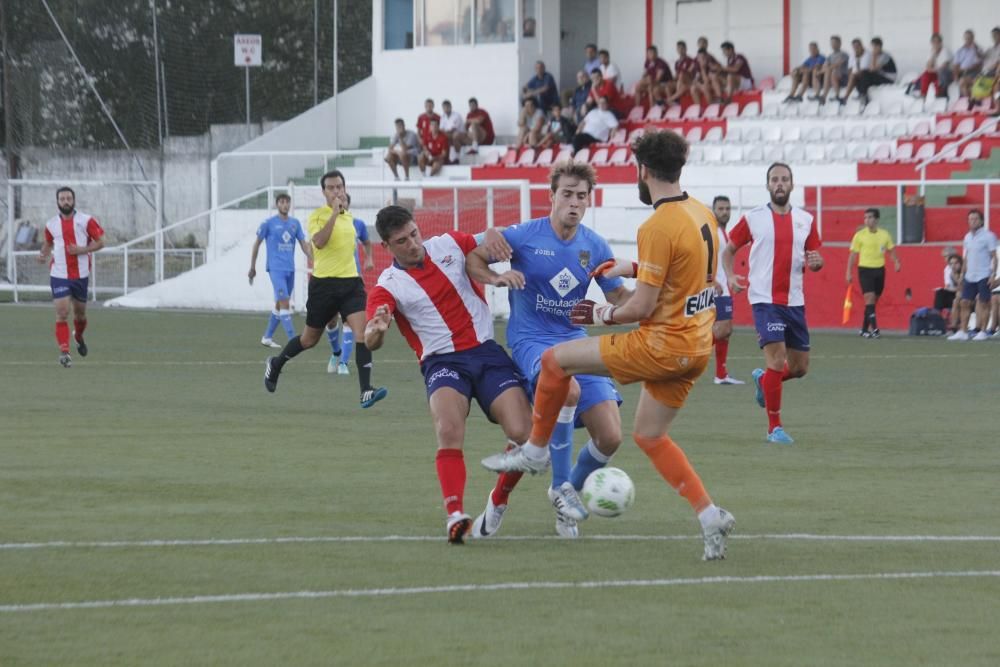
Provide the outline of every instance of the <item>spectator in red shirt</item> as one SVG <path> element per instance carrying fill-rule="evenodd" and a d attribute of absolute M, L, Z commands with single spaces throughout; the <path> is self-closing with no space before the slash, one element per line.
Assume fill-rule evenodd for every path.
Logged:
<path fill-rule="evenodd" d="M 598 106 L 599 99 L 603 97 L 607 99 L 609 108 L 617 116 L 621 117 L 621 97 L 615 84 L 605 79 L 600 70 L 594 70 L 591 74 L 591 88 L 588 96 L 587 107 L 588 111 Z"/>
<path fill-rule="evenodd" d="M 721 70 L 724 84 L 724 95 L 726 101 L 730 101 L 735 92 L 752 90 L 754 85 L 753 77 L 747 60 L 744 55 L 736 53 L 733 43 L 727 41 L 722 43 L 721 47 L 727 63 Z"/>
<path fill-rule="evenodd" d="M 636 98 L 640 101 L 645 100 L 647 106 L 653 106 L 658 98 L 663 98 L 655 94 L 656 90 L 671 81 L 673 77 L 669 64 L 658 56 L 658 49 L 654 44 L 646 48 L 646 58 L 643 65 L 644 73 L 636 87 Z"/>
<path fill-rule="evenodd" d="M 430 122 L 433 120 L 440 122 L 440 116 L 434 112 L 434 101 L 429 98 L 424 102 L 425 112 L 419 116 L 416 124 L 417 132 L 422 143 L 426 144 L 430 131 Z"/>
<path fill-rule="evenodd" d="M 432 119 L 429 124 L 429 132 L 427 140 L 423 142 L 423 148 L 418 159 L 418 163 L 421 173 L 425 176 L 427 165 L 431 167 L 430 175 L 435 176 L 440 172 L 443 166 L 448 159 L 449 151 L 449 144 L 448 137 L 440 129 L 438 120 Z"/>
<path fill-rule="evenodd" d="M 676 80 L 672 92 L 667 99 L 667 102 L 675 102 L 691 90 L 698 68 L 697 62 L 692 58 L 688 56 L 686 43 L 682 40 L 677 42 L 677 48 L 678 58 L 675 63 L 675 68 Z"/>
<path fill-rule="evenodd" d="M 465 130 L 455 132 L 454 145 L 456 149 L 460 150 L 462 146 L 471 145 L 470 152 L 476 152 L 479 145 L 492 145 L 495 140 L 494 130 L 490 116 L 486 110 L 479 108 L 477 98 L 469 98 L 469 111 L 465 119 Z"/>
<path fill-rule="evenodd" d="M 697 54 L 696 61 L 698 65 L 698 70 L 691 88 L 692 99 L 695 104 L 707 104 L 722 97 L 722 86 L 720 74 L 722 68 L 720 64 L 705 48 L 700 48 Z"/>

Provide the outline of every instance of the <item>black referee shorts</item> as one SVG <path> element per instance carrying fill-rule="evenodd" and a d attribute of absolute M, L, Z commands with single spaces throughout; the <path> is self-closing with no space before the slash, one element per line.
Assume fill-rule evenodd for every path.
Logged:
<path fill-rule="evenodd" d="M 873 268 L 859 267 L 858 272 L 859 282 L 863 293 L 875 293 L 878 297 L 883 293 L 885 281 L 885 267 Z"/>
<path fill-rule="evenodd" d="M 366 309 L 366 293 L 362 279 L 358 277 L 346 278 L 330 277 L 320 278 L 314 277 L 309 281 L 306 320 L 307 327 L 322 328 L 338 313 L 344 320 L 352 314 Z"/>

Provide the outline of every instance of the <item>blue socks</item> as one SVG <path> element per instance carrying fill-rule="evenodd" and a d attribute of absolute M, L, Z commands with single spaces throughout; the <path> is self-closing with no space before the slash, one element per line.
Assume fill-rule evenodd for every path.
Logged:
<path fill-rule="evenodd" d="M 551 484 L 553 488 L 557 488 L 564 482 L 569 481 L 570 472 L 572 465 L 574 423 L 576 406 L 563 406 L 560 411 L 549 445 L 551 462 L 552 478 Z"/>
<path fill-rule="evenodd" d="M 295 337 L 295 333 L 292 321 L 291 312 L 292 311 L 283 309 L 279 311 L 279 318 L 289 340 Z"/>
<path fill-rule="evenodd" d="M 341 327 L 339 326 L 333 329 L 326 328 L 326 332 L 331 346 L 333 356 L 341 356 L 341 350 L 340 340 L 341 332 Z"/>
<path fill-rule="evenodd" d="M 273 338 L 273 335 L 279 323 L 279 314 L 277 310 L 272 310 L 268 323 L 267 327 L 264 334 L 264 338 L 269 339 Z"/>
<path fill-rule="evenodd" d="M 349 365 L 354 346 L 354 332 L 347 326 L 347 330 L 343 332 L 343 338 L 341 362 Z"/>
<path fill-rule="evenodd" d="M 576 490 L 581 490 L 586 479 L 592 472 L 605 466 L 611 458 L 600 452 L 591 439 L 581 450 L 576 463 L 570 475 L 570 480 Z M 553 470 L 556 468 L 553 463 Z"/>

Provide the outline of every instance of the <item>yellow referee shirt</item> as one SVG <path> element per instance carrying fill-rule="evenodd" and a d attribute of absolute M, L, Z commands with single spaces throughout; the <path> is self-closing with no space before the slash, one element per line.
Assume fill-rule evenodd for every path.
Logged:
<path fill-rule="evenodd" d="M 323 248 L 313 247 L 313 276 L 319 278 L 337 277 L 342 278 L 359 277 L 354 255 L 356 246 L 356 231 L 351 213 L 341 212 L 337 218 L 327 244 Z M 325 226 L 333 212 L 331 207 L 323 206 L 313 211 L 308 217 L 307 228 L 310 239 Z"/>
<path fill-rule="evenodd" d="M 851 241 L 850 251 L 859 254 L 858 266 L 862 268 L 883 268 L 885 264 L 885 252 L 894 248 L 894 244 L 888 232 L 880 228 L 873 233 L 866 227 L 856 233 Z"/>

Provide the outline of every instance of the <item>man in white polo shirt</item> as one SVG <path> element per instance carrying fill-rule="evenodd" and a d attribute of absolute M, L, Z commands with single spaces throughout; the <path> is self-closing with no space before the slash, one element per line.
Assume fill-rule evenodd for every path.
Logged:
<path fill-rule="evenodd" d="M 965 235 L 963 243 L 964 261 L 961 288 L 961 325 L 956 333 L 948 337 L 948 340 L 969 340 L 968 325 L 972 307 L 972 299 L 976 299 L 976 328 L 971 340 L 978 341 L 990 338 L 984 329 L 989 314 L 990 294 L 989 284 L 991 277 L 997 273 L 997 258 L 996 254 L 997 238 L 992 232 L 984 228 L 984 214 L 978 209 L 971 209 L 968 215 L 969 232 Z"/>

